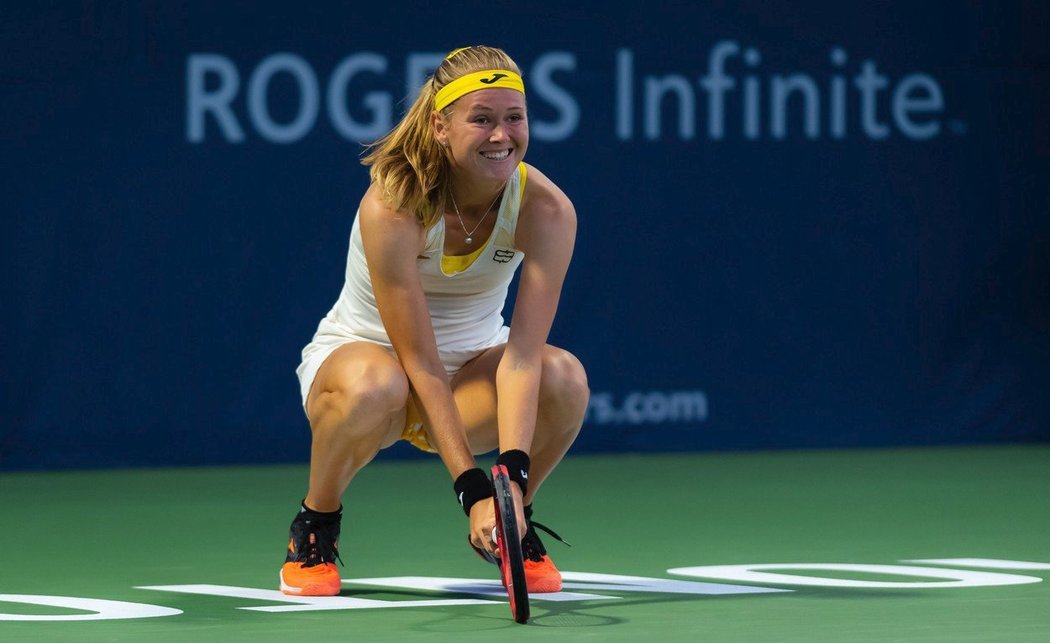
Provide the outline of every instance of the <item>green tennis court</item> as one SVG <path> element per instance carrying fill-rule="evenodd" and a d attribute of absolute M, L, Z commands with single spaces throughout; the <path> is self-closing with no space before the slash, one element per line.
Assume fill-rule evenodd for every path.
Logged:
<path fill-rule="evenodd" d="M 4 641 L 332 641 L 609 640 L 726 641 L 1050 641 L 1050 446 L 1026 446 L 639 456 L 569 456 L 536 503 L 536 518 L 565 536 L 572 548 L 544 539 L 567 581 L 562 595 L 532 598 L 532 623 L 516 626 L 495 587 L 496 569 L 481 562 L 466 545 L 464 518 L 455 505 L 447 475 L 438 460 L 378 461 L 364 470 L 347 493 L 343 530 L 344 590 L 339 598 L 290 602 L 274 594 L 289 521 L 305 487 L 305 465 L 0 474 L 0 506 L 3 514 L 0 637 Z M 56 617 L 106 616 L 126 602 L 154 607 L 120 608 L 166 614 L 145 618 L 55 621 Z M 60 606 L 55 596 L 112 601 L 86 610 Z"/>

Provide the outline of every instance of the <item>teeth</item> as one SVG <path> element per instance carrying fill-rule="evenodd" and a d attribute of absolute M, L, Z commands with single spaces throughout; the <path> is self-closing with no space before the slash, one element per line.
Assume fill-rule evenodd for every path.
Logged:
<path fill-rule="evenodd" d="M 494 160 L 501 160 L 505 159 L 509 156 L 510 152 L 509 150 L 504 150 L 500 152 L 483 152 L 482 155 L 489 159 Z"/>

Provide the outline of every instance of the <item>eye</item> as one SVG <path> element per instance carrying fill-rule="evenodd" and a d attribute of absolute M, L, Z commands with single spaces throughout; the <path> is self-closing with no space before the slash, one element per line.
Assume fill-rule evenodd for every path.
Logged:
<path fill-rule="evenodd" d="M 480 124 L 485 124 L 489 122 L 489 120 L 487 116 L 476 116 L 472 121 L 472 122 Z"/>

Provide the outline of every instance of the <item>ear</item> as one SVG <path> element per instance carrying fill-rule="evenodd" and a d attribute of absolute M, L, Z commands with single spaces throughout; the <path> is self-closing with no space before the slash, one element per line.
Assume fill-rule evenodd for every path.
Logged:
<path fill-rule="evenodd" d="M 430 117 L 430 124 L 433 136 L 437 143 L 443 147 L 448 146 L 448 137 L 447 128 L 444 117 L 439 111 L 433 110 Z"/>

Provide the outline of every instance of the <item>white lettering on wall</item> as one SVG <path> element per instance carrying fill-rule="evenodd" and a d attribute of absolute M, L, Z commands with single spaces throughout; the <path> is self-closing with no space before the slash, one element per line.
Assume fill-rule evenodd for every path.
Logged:
<path fill-rule="evenodd" d="M 325 115 L 330 126 L 341 138 L 354 142 L 371 142 L 384 134 L 394 126 L 394 106 L 399 99 L 394 92 L 380 89 L 365 90 L 354 83 L 358 79 L 370 74 L 390 86 L 390 59 L 382 54 L 366 52 L 352 54 L 340 61 L 324 81 L 307 60 L 297 54 L 283 52 L 266 56 L 250 71 L 246 97 L 240 97 L 242 72 L 228 56 L 208 53 L 190 54 L 186 61 L 186 139 L 191 143 L 202 143 L 216 133 L 229 144 L 245 141 L 244 114 L 251 131 L 266 141 L 278 144 L 297 143 L 316 130 L 320 114 L 320 94 L 323 87 L 325 95 Z M 536 58 L 528 77 L 531 100 L 544 102 L 556 112 L 552 120 L 535 119 L 530 125 L 533 138 L 540 141 L 559 141 L 571 137 L 580 127 L 580 109 L 575 97 L 555 81 L 556 73 L 573 73 L 576 69 L 576 55 L 566 52 L 548 52 Z M 405 59 L 404 85 L 408 97 L 413 101 L 426 78 L 443 59 L 443 55 L 430 52 L 412 52 Z M 270 111 L 273 104 L 293 104 L 292 118 L 279 122 Z M 292 79 L 292 84 L 272 82 L 278 74 Z M 354 118 L 355 111 L 366 118 Z"/>
<path fill-rule="evenodd" d="M 708 419 L 708 402 L 706 394 L 701 391 L 634 391 L 626 393 L 620 401 L 611 393 L 605 392 L 592 393 L 585 422 L 598 424 L 631 424 L 696 423 Z"/>
<path fill-rule="evenodd" d="M 543 99 L 559 112 L 559 116 L 551 122 L 530 118 L 530 135 L 544 141 L 560 141 L 569 138 L 579 128 L 580 112 L 578 104 L 572 95 L 554 82 L 552 75 L 558 71 L 573 72 L 576 68 L 576 59 L 573 54 L 565 52 L 552 52 L 540 56 L 534 64 L 529 75 L 528 90 Z"/>
<path fill-rule="evenodd" d="M 187 138 L 190 142 L 199 143 L 205 140 L 205 117 L 210 114 L 214 119 L 226 141 L 236 143 L 244 140 L 244 134 L 232 110 L 231 104 L 239 89 L 240 81 L 238 72 L 232 61 L 223 56 L 215 54 L 191 54 L 187 60 L 187 80 L 186 85 L 187 99 L 186 116 Z M 216 88 L 209 90 L 206 85 L 210 76 L 219 84 Z"/>
<path fill-rule="evenodd" d="M 273 143 L 284 144 L 297 141 L 313 128 L 319 109 L 319 93 L 317 77 L 308 62 L 299 56 L 288 53 L 280 53 L 266 57 L 253 71 L 248 84 L 248 114 L 256 130 L 264 139 Z M 277 123 L 270 114 L 268 103 L 268 92 L 272 79 L 279 73 L 287 74 L 293 79 L 297 88 L 297 109 L 294 118 L 286 124 Z"/>
<path fill-rule="evenodd" d="M 829 51 L 830 75 L 827 70 L 793 70 L 788 73 L 763 73 L 761 52 L 753 47 L 743 48 L 734 40 L 719 40 L 709 50 L 705 64 L 706 72 L 697 78 L 695 90 L 685 73 L 639 73 L 640 58 L 632 49 L 618 49 L 614 58 L 615 134 L 620 141 L 633 139 L 636 114 L 640 114 L 645 140 L 672 139 L 691 140 L 697 137 L 697 123 L 705 125 L 702 130 L 709 140 L 727 140 L 737 133 L 746 141 L 785 140 L 795 134 L 809 140 L 847 138 L 852 123 L 869 140 L 884 140 L 896 132 L 911 140 L 927 140 L 939 135 L 945 104 L 942 89 L 936 79 L 925 73 L 911 73 L 896 81 L 879 71 L 876 61 L 864 59 L 851 79 L 847 76 L 848 53 L 837 45 Z M 856 94 L 851 101 L 849 90 L 851 85 Z"/>
<path fill-rule="evenodd" d="M 361 102 L 371 117 L 367 122 L 356 121 L 350 114 L 346 105 L 351 102 L 349 86 L 353 79 L 360 74 L 367 73 L 382 75 L 387 72 L 387 61 L 385 57 L 372 53 L 360 53 L 348 57 L 339 63 L 332 74 L 326 94 L 326 105 L 329 118 L 336 131 L 345 139 L 353 141 L 369 141 L 379 138 L 392 127 L 393 98 L 386 92 L 372 91 L 364 94 L 361 98 Z"/>
<path fill-rule="evenodd" d="M 731 40 L 717 40 L 694 66 L 705 71 L 698 75 L 671 70 L 651 70 L 653 63 L 630 48 L 616 49 L 611 63 L 612 101 L 593 91 L 590 111 L 613 108 L 614 138 L 626 142 L 640 137 L 647 141 L 695 139 L 761 141 L 846 139 L 852 134 L 877 142 L 898 135 L 917 142 L 940 136 L 946 101 L 940 83 L 929 74 L 915 71 L 896 79 L 880 71 L 877 62 L 869 57 L 852 66 L 845 48 L 831 46 L 826 67 L 815 69 L 776 69 L 764 64 L 760 49 Z M 324 115 L 338 137 L 355 142 L 369 142 L 388 132 L 396 120 L 395 105 L 402 103 L 397 86 L 411 102 L 444 55 L 432 52 L 407 52 L 401 70 L 383 53 L 356 52 L 342 59 L 329 74 L 320 73 L 301 55 L 285 52 L 264 56 L 255 66 L 240 70 L 230 57 L 214 53 L 190 53 L 186 67 L 186 139 L 199 144 L 216 135 L 228 143 L 242 143 L 251 133 L 266 141 L 279 144 L 298 142 L 319 128 L 321 90 L 325 97 Z M 549 142 L 566 141 L 582 128 L 580 99 L 564 86 L 564 75 L 578 73 L 577 54 L 569 51 L 549 51 L 538 56 L 524 73 L 530 102 L 552 109 L 554 116 L 537 116 L 530 122 L 533 139 Z M 293 105 L 292 118 L 276 119 L 270 105 Z M 241 96 L 242 73 L 248 76 L 246 96 Z M 952 121 L 953 132 L 964 130 L 964 124 Z M 292 82 L 273 83 L 276 76 L 288 77 Z M 591 76 L 610 70 L 586 70 Z"/>

